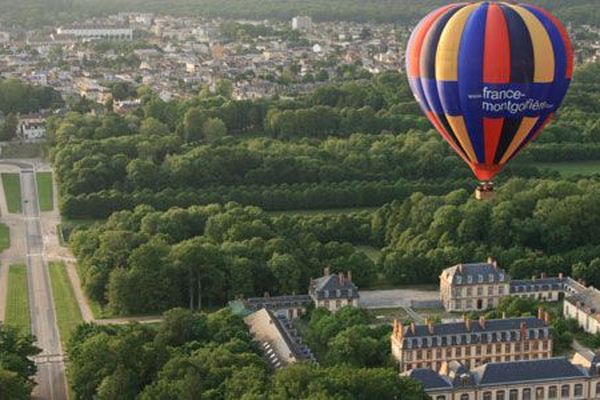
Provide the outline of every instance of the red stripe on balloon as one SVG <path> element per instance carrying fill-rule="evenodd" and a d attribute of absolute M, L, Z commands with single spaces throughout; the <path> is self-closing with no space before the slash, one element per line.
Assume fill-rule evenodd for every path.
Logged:
<path fill-rule="evenodd" d="M 483 125 L 485 137 L 484 144 L 485 142 L 485 164 L 494 164 L 495 156 L 502 133 L 504 122 L 504 118 L 483 118 Z"/>
<path fill-rule="evenodd" d="M 506 83 L 510 82 L 511 66 L 511 54 L 508 27 L 505 19 L 504 14 L 499 6 L 495 4 L 490 4 L 487 13 L 484 48 L 483 79 L 484 83 Z"/>
<path fill-rule="evenodd" d="M 409 52 L 408 73 L 410 78 L 416 78 L 420 77 L 420 61 L 422 48 L 428 32 L 437 19 L 448 10 L 457 5 L 448 5 L 437 10 L 428 15 L 416 29 L 411 40 Z"/>

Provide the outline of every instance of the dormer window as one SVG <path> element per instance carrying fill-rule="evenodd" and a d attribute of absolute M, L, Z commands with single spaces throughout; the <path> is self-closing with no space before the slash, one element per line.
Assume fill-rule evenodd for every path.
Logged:
<path fill-rule="evenodd" d="M 494 282 L 494 274 L 490 273 L 488 278 L 489 282 Z"/>
<path fill-rule="evenodd" d="M 467 280 L 469 284 L 472 283 L 473 280 L 471 275 L 470 274 L 467 278 Z"/>
<path fill-rule="evenodd" d="M 505 274 L 501 273 L 499 275 L 499 279 L 502 283 L 504 280 L 504 275 Z"/>
<path fill-rule="evenodd" d="M 481 275 L 478 275 L 478 283 L 482 283 L 483 281 L 483 275 L 479 274 Z"/>
<path fill-rule="evenodd" d="M 456 282 L 457 284 L 461 284 L 462 282 L 462 278 L 461 276 L 457 276 L 456 278 Z"/>

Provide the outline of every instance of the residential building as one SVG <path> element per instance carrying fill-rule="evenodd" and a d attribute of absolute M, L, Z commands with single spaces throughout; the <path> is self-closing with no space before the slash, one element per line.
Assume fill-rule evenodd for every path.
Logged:
<path fill-rule="evenodd" d="M 401 371 L 423 368 L 427 368 L 439 371 L 450 362 L 457 361 L 469 368 L 473 368 L 491 362 L 502 362 L 546 358 L 552 356 L 552 341 L 548 314 L 540 310 L 537 317 L 486 320 L 483 316 L 477 321 L 472 321 L 465 317 L 462 322 L 418 325 L 414 323 L 404 326 L 395 321 L 391 338 L 391 352 L 398 363 Z"/>
<path fill-rule="evenodd" d="M 69 35 L 77 38 L 96 39 L 127 40 L 133 40 L 133 30 L 131 27 L 122 25 L 91 25 L 74 25 L 61 27 L 57 28 L 57 35 Z"/>
<path fill-rule="evenodd" d="M 310 31 L 312 28 L 312 18 L 308 16 L 297 16 L 292 19 L 292 30 L 306 31 Z"/>
<path fill-rule="evenodd" d="M 334 312 L 345 306 L 349 306 L 358 307 L 358 302 L 359 296 L 358 289 L 352 281 L 351 272 L 335 274 L 330 274 L 329 268 L 325 268 L 323 277 L 316 279 L 311 279 L 309 290 L 309 295 L 314 302 L 316 307 L 323 307 L 328 309 L 329 311 Z"/>
<path fill-rule="evenodd" d="M 459 264 L 443 270 L 440 276 L 440 293 L 442 304 L 447 311 L 460 312 L 491 309 L 498 306 L 499 301 L 509 294 L 510 284 L 510 277 L 503 269 L 499 268 L 496 261 L 491 258 L 485 263 Z"/>
<path fill-rule="evenodd" d="M 402 374 L 421 382 L 427 394 L 434 400 L 550 400 L 559 399 L 580 400 L 596 399 L 600 398 L 600 380 L 598 363 L 589 363 L 581 365 L 562 357 L 554 358 L 500 362 L 491 362 L 473 369 L 469 370 L 459 363 L 451 362 L 447 369 L 439 373 L 430 369 L 423 368 L 410 370 Z"/>
<path fill-rule="evenodd" d="M 272 367 L 276 369 L 292 364 L 299 361 L 309 361 L 316 362 L 315 357 L 307 346 L 303 344 L 301 339 L 286 317 L 277 316 L 267 309 L 263 308 L 251 314 L 244 319 L 254 340 L 258 342 L 265 356 Z"/>

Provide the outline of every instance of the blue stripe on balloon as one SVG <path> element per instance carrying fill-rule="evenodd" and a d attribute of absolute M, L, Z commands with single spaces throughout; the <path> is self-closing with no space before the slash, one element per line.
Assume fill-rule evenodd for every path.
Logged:
<path fill-rule="evenodd" d="M 533 82 L 535 73 L 534 57 L 534 53 L 532 41 L 530 33 L 525 23 L 519 14 L 507 5 L 501 4 L 500 6 L 504 13 L 508 28 L 511 52 L 511 82 L 520 82 L 524 83 Z"/>
<path fill-rule="evenodd" d="M 425 93 L 428 105 L 432 111 L 439 115 L 444 114 L 444 110 L 441 102 L 439 92 L 438 94 L 437 81 L 434 79 L 429 79 L 425 78 L 421 80 L 424 93 Z"/>
<path fill-rule="evenodd" d="M 462 111 L 468 133 L 478 162 L 483 163 L 485 159 L 484 136 L 482 108 L 484 45 L 488 3 L 484 3 L 476 9 L 467 20 L 461 41 L 458 62 L 458 89 L 460 101 L 460 107 Z"/>
<path fill-rule="evenodd" d="M 437 87 L 441 103 L 444 110 L 445 114 L 452 116 L 461 116 L 462 114 L 460 104 L 459 89 L 458 82 L 454 81 L 437 81 Z"/>
<path fill-rule="evenodd" d="M 420 78 L 409 78 L 409 85 L 412 91 L 414 96 L 424 113 L 431 111 L 428 103 L 425 98 L 425 93 L 424 95 L 423 89 Z"/>

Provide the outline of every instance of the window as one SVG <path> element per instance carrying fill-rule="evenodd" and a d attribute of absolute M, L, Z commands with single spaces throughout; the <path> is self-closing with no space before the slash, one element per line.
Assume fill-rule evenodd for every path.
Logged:
<path fill-rule="evenodd" d="M 570 386 L 568 385 L 562 385 L 561 390 L 561 397 L 564 398 L 569 398 L 570 394 Z"/>
<path fill-rule="evenodd" d="M 488 278 L 489 282 L 494 282 L 494 274 L 489 274 Z"/>
<path fill-rule="evenodd" d="M 472 283 L 473 279 L 473 278 L 470 274 L 467 278 L 467 282 L 470 284 Z"/>
<path fill-rule="evenodd" d="M 488 295 L 493 295 L 494 291 L 494 287 L 493 286 L 489 286 L 488 289 Z"/>
<path fill-rule="evenodd" d="M 494 400 L 505 400 L 505 391 L 501 390 L 496 392 L 496 399 Z"/>
<path fill-rule="evenodd" d="M 460 400 L 469 400 L 470 398 L 469 394 L 465 394 L 467 393 L 463 394 L 462 394 L 460 398 Z"/>
<path fill-rule="evenodd" d="M 583 395 L 583 385 L 581 384 L 576 384 L 574 387 L 574 396 L 577 397 L 582 397 Z"/>
<path fill-rule="evenodd" d="M 478 283 L 482 283 L 484 279 L 483 275 L 479 274 L 478 277 Z"/>
<path fill-rule="evenodd" d="M 509 393 L 509 400 L 518 400 L 518 390 L 516 389 L 511 389 Z"/>
<path fill-rule="evenodd" d="M 550 386 L 548 389 L 548 398 L 551 399 L 557 399 L 558 397 L 558 391 L 557 386 Z"/>
<path fill-rule="evenodd" d="M 481 286 L 477 288 L 477 294 L 478 296 L 482 296 L 483 294 L 483 286 L 482 288 Z"/>
<path fill-rule="evenodd" d="M 499 279 L 501 282 L 504 281 L 504 274 L 502 273 L 499 274 Z"/>
<path fill-rule="evenodd" d="M 531 389 L 527 388 L 528 389 L 523 389 L 522 395 L 522 399 L 525 400 L 531 400 Z"/>
<path fill-rule="evenodd" d="M 500 295 L 504 294 L 504 286 L 499 286 L 498 288 L 498 292 Z"/>
<path fill-rule="evenodd" d="M 446 400 L 446 397 L 443 395 L 439 395 L 441 396 L 437 396 L 436 399 L 437 400 Z"/>
<path fill-rule="evenodd" d="M 489 392 L 484 392 L 483 395 L 483 400 L 492 400 L 492 393 L 488 391 Z"/>
<path fill-rule="evenodd" d="M 536 388 L 535 396 L 536 400 L 544 400 L 545 398 L 545 392 L 544 387 L 540 387 Z"/>
<path fill-rule="evenodd" d="M 462 278 L 461 276 L 457 276 L 456 278 L 456 282 L 457 284 L 461 284 L 462 282 Z"/>

